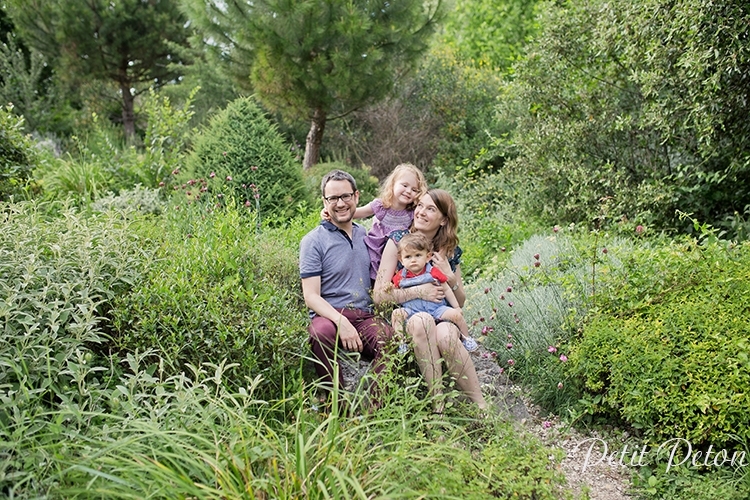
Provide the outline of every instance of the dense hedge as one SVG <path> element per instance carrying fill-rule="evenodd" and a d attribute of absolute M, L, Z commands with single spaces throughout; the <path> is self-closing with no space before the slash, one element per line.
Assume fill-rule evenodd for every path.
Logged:
<path fill-rule="evenodd" d="M 570 375 L 582 378 L 588 396 L 584 399 L 589 413 L 621 418 L 634 427 L 643 430 L 645 436 L 660 441 L 677 437 L 687 439 L 693 446 L 712 445 L 716 447 L 746 446 L 750 439 L 750 429 L 746 426 L 750 407 L 746 392 L 750 384 L 750 329 L 746 315 L 750 307 L 750 244 L 728 249 L 717 243 L 699 247 L 694 241 L 657 248 L 641 248 L 634 251 L 619 272 L 603 276 L 601 284 L 608 287 L 597 311 L 586 325 L 580 342 L 573 346 L 570 356 Z"/>

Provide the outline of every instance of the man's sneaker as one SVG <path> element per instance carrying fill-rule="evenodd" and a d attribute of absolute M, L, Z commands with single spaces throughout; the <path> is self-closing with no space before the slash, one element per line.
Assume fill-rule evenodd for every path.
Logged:
<path fill-rule="evenodd" d="M 474 338 L 470 336 L 467 336 L 462 339 L 462 342 L 464 346 L 468 352 L 472 352 L 476 351 L 479 347 L 478 344 Z"/>
<path fill-rule="evenodd" d="M 400 355 L 404 355 L 409 352 L 409 347 L 407 343 L 403 342 L 399 344 L 398 349 L 398 354 Z"/>

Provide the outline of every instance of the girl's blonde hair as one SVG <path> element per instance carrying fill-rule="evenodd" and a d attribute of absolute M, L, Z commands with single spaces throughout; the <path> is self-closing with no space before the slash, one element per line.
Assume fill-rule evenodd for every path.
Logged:
<path fill-rule="evenodd" d="M 417 178 L 419 193 L 414 197 L 414 201 L 406 208 L 413 209 L 418 199 L 427 192 L 427 184 L 424 175 L 420 169 L 410 163 L 404 163 L 396 166 L 394 169 L 383 182 L 380 190 L 379 197 L 384 208 L 390 208 L 393 204 L 393 193 L 396 182 L 401 175 L 405 173 L 411 173 Z"/>
<path fill-rule="evenodd" d="M 432 241 L 433 250 L 441 252 L 448 258 L 452 257 L 459 242 L 457 234 L 458 226 L 458 218 L 456 205 L 454 200 L 450 194 L 446 191 L 441 189 L 432 189 L 426 192 L 435 204 L 438 209 L 446 219 L 446 224 L 440 226 Z"/>

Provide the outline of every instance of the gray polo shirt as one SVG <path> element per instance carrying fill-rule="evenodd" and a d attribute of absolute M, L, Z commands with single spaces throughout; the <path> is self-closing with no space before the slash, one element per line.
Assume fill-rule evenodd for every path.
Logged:
<path fill-rule="evenodd" d="M 320 275 L 321 281 L 321 295 L 333 308 L 350 308 L 364 310 L 372 310 L 372 301 L 369 293 L 370 285 L 370 260 L 368 250 L 364 242 L 367 230 L 362 226 L 353 222 L 353 238 L 350 240 L 347 234 L 330 222 L 324 221 L 321 224 L 304 236 L 300 244 L 300 275 L 302 279 Z"/>

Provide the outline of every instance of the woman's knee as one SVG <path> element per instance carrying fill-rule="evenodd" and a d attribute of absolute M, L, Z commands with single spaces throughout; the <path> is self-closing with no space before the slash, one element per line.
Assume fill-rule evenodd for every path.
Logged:
<path fill-rule="evenodd" d="M 434 334 L 435 328 L 435 321 L 430 314 L 421 312 L 413 315 L 407 322 L 407 330 L 412 337 L 417 341 L 421 339 L 426 339 L 432 334 Z"/>

